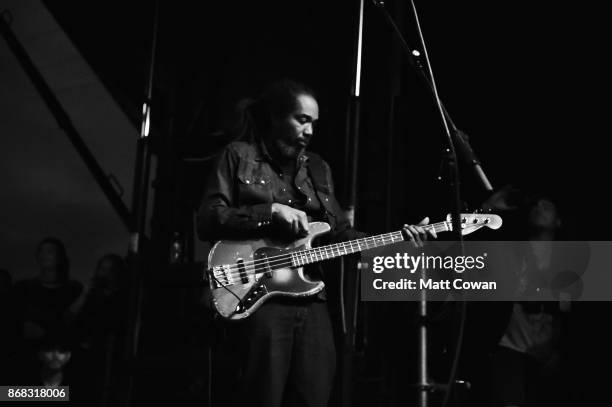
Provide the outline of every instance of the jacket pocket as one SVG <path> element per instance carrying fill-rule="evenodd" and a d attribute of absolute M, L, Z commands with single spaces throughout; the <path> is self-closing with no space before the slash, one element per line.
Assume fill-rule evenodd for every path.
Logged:
<path fill-rule="evenodd" d="M 262 166 L 255 162 L 245 160 L 240 162 L 237 175 L 238 181 L 238 186 L 242 202 L 251 204 L 271 202 L 272 198 L 272 193 L 271 176 Z"/>

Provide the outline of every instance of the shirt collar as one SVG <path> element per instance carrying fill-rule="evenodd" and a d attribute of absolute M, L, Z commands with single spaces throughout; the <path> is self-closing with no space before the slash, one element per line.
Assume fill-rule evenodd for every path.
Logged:
<path fill-rule="evenodd" d="M 261 161 L 266 160 L 274 163 L 275 161 L 270 154 L 265 144 L 262 139 L 259 139 L 257 143 L 258 151 L 259 155 L 255 158 L 257 161 Z M 309 160 L 308 154 L 304 152 L 298 156 L 297 160 L 298 168 L 307 164 Z"/>

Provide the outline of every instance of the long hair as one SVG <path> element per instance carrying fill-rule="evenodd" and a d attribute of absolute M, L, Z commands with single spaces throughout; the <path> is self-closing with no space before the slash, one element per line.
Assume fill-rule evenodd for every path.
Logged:
<path fill-rule="evenodd" d="M 38 256 L 43 245 L 48 244 L 52 244 L 56 249 L 58 257 L 58 277 L 59 281 L 63 283 L 69 280 L 70 261 L 68 257 L 66 249 L 62 241 L 55 237 L 46 237 L 38 243 L 36 250 L 36 256 Z"/>
<path fill-rule="evenodd" d="M 236 104 L 234 124 L 228 131 L 233 140 L 255 141 L 262 138 L 271 129 L 272 118 L 283 118 L 290 114 L 296 107 L 296 101 L 299 96 L 306 95 L 316 98 L 313 90 L 306 85 L 297 81 L 285 78 L 269 84 L 264 89 L 256 99 L 242 99 Z"/>

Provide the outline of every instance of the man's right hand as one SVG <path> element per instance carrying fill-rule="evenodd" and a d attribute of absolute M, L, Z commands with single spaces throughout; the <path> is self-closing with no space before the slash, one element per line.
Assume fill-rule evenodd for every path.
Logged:
<path fill-rule="evenodd" d="M 306 236 L 309 231 L 309 222 L 306 213 L 286 205 L 278 203 L 273 203 L 271 207 L 273 221 L 296 236 Z"/>

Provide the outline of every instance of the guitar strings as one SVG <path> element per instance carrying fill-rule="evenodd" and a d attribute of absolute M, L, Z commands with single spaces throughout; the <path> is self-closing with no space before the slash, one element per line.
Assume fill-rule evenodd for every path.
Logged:
<path fill-rule="evenodd" d="M 322 251 L 327 249 L 332 250 L 337 249 L 341 246 L 345 246 L 349 243 L 352 249 L 355 244 L 359 246 L 359 242 L 362 241 L 367 245 L 367 240 L 372 240 L 376 243 L 376 239 L 383 239 L 393 238 L 393 234 L 401 234 L 401 230 L 384 234 L 362 238 L 350 241 L 338 243 L 304 250 L 306 251 L 317 250 Z M 433 229 L 437 232 L 445 231 L 449 230 L 447 224 L 449 223 L 445 221 L 424 226 L 428 230 Z M 259 262 L 266 262 L 266 260 L 273 259 L 277 257 L 291 255 L 291 253 L 295 254 L 300 252 L 291 252 L 288 254 L 283 254 L 262 259 L 247 261 L 243 262 L 242 265 L 249 266 Z M 239 268 L 239 266 L 232 266 L 229 268 Z"/>
<path fill-rule="evenodd" d="M 252 275 L 265 273 L 270 268 L 281 268 L 294 265 L 295 252 L 279 256 L 273 261 L 266 262 L 264 259 L 260 261 L 266 264 L 261 265 L 261 264 L 253 266 L 253 270 L 237 271 L 232 270 L 228 273 L 224 273 L 224 275 L 233 279 L 242 277 L 245 272 L 247 276 Z M 298 260 L 305 258 L 306 261 L 302 264 L 295 265 L 297 267 L 308 264 L 308 256 L 311 260 L 314 257 L 316 261 L 325 260 L 337 257 L 333 253 L 328 253 L 327 250 L 319 250 L 319 248 L 314 248 L 303 251 L 306 252 L 315 252 L 313 253 L 299 255 Z M 379 239 L 383 244 L 389 242 L 389 243 L 400 242 L 392 237 L 384 239 Z M 379 246 L 375 245 L 370 247 L 366 246 L 362 251 Z M 317 258 L 317 253 L 320 258 Z M 235 267 L 230 267 L 234 270 Z"/>
<path fill-rule="evenodd" d="M 350 242 L 350 250 L 354 248 L 355 241 L 345 242 L 303 250 L 298 252 L 292 252 L 285 254 L 243 263 L 245 265 L 253 263 L 253 269 L 241 271 L 239 266 L 230 266 L 230 273 L 224 273 L 224 278 L 229 279 L 237 279 L 265 273 L 270 269 L 275 269 L 287 267 L 298 267 L 316 262 L 331 259 L 343 255 L 348 254 L 346 244 Z M 401 230 L 384 234 L 360 239 L 364 244 L 364 249 L 358 244 L 358 251 L 366 250 L 377 247 L 378 242 L 383 245 L 391 243 L 397 243 L 400 241 L 395 241 L 393 235 L 401 234 Z M 447 225 L 450 222 L 442 222 L 434 224 L 428 225 L 427 229 L 433 228 L 438 232 L 450 230 Z M 294 264 L 294 260 L 303 260 L 303 264 Z M 339 252 L 341 244 L 344 248 L 344 253 Z M 232 282 L 226 285 L 232 285 L 235 283 Z M 338 250 L 337 255 L 333 250 Z M 215 280 L 219 283 L 218 279 L 215 276 Z M 272 261 L 266 261 L 270 259 L 276 259 Z M 374 247 L 369 245 L 374 243 Z M 444 225 L 444 229 L 440 228 Z M 263 265 L 256 263 L 264 263 Z"/>
<path fill-rule="evenodd" d="M 359 241 L 364 241 L 366 247 L 368 243 L 367 240 L 374 240 L 375 244 L 377 239 L 385 239 L 389 236 L 394 234 L 401 233 L 401 230 L 384 234 L 358 239 L 352 241 L 344 242 L 313 248 L 303 250 L 302 253 L 316 251 L 322 254 L 324 250 L 326 255 L 328 249 L 332 251 L 332 255 L 334 250 L 338 250 L 340 245 L 344 247 L 348 244 L 350 244 L 352 250 L 354 244 L 360 246 Z M 235 269 L 239 270 L 241 266 L 251 266 L 255 267 L 256 263 L 268 262 L 270 259 L 274 259 L 280 257 L 292 256 L 301 252 L 299 251 L 293 251 L 287 254 L 283 254 L 262 259 L 247 261 L 244 262 L 240 265 L 230 266 L 230 270 Z M 443 221 L 436 223 L 421 226 L 427 230 L 434 229 L 436 232 L 451 231 L 451 221 Z M 483 227 L 480 223 L 478 226 Z M 370 248 L 367 246 L 366 250 Z"/>
<path fill-rule="evenodd" d="M 396 231 L 374 236 L 371 236 L 346 242 L 342 242 L 334 244 L 319 247 L 315 248 L 307 249 L 305 250 L 323 250 L 326 248 L 333 250 L 332 246 L 337 246 L 350 244 L 352 249 L 354 244 L 359 245 L 359 241 L 363 241 L 372 240 L 376 241 L 376 238 L 380 238 L 384 239 L 394 234 L 402 233 L 400 231 Z M 423 226 L 428 230 L 433 228 L 437 232 L 449 230 L 447 224 L 450 222 L 441 222 Z M 250 266 L 256 263 L 261 262 L 266 262 L 267 260 L 282 256 L 286 256 L 288 254 L 282 254 L 280 255 L 268 257 L 264 259 L 252 260 L 243 262 L 242 265 L 246 266 Z M 229 268 L 239 268 L 239 266 L 232 266 Z M 299 253 L 297 252 L 290 252 L 293 253 Z M 441 228 L 444 226 L 443 230 Z"/>
<path fill-rule="evenodd" d="M 335 250 L 331 246 L 350 245 L 352 249 L 355 246 L 360 246 L 356 239 L 355 241 L 352 241 L 334 244 L 313 248 L 308 249 L 304 249 L 304 252 L 309 251 L 316 250 L 320 251 L 329 250 Z M 247 261 L 241 263 L 246 266 L 250 266 L 256 263 L 264 263 L 268 261 L 276 258 L 281 257 L 291 256 L 300 252 L 291 252 L 278 255 L 255 260 Z M 357 240 L 361 241 L 366 240 L 372 240 L 376 241 L 375 237 L 380 240 L 388 239 L 392 237 L 385 237 L 385 236 L 399 233 L 401 232 L 393 232 L 383 235 L 378 235 L 374 237 L 369 237 Z M 231 268 L 238 268 L 238 266 L 231 266 Z"/>
<path fill-rule="evenodd" d="M 321 260 L 326 260 L 334 257 L 334 250 L 339 250 L 342 245 L 347 255 L 346 246 L 350 242 L 350 249 L 353 249 L 357 243 L 358 250 L 363 250 L 357 240 L 354 241 L 344 242 L 315 248 L 307 249 L 301 252 L 294 252 L 251 261 L 243 262 L 241 266 L 229 266 L 229 273 L 224 273 L 232 278 L 239 277 L 245 272 L 240 270 L 241 267 L 252 266 L 256 271 L 259 265 L 264 265 L 264 271 L 259 271 L 259 273 L 263 273 L 267 271 L 265 265 L 282 266 L 287 266 L 284 262 L 290 259 L 290 264 L 293 264 L 293 258 L 297 256 L 298 260 L 307 256 L 315 256 L 316 261 Z M 389 242 L 393 243 L 395 239 L 393 235 L 401 234 L 401 230 L 381 235 L 373 236 L 361 239 L 366 250 L 377 246 L 370 247 L 369 245 L 380 243 L 384 244 Z M 437 232 L 448 230 L 447 222 L 440 222 L 435 224 L 427 225 L 426 229 L 433 229 Z M 258 272 L 249 270 L 246 275 L 258 274 Z M 321 259 L 317 259 L 317 255 L 321 256 Z M 331 251 L 331 257 L 327 251 Z M 268 260 L 275 259 L 272 261 Z"/>
<path fill-rule="evenodd" d="M 384 244 L 389 242 L 393 243 L 395 239 L 394 235 L 400 234 L 403 242 L 404 238 L 400 231 L 358 239 L 353 241 L 345 242 L 314 248 L 304 250 L 300 252 L 292 252 L 266 258 L 244 262 L 240 265 L 230 266 L 228 273 L 224 273 L 223 277 L 232 279 L 243 277 L 246 271 L 246 275 L 254 275 L 264 273 L 273 267 L 280 268 L 294 265 L 294 259 L 301 260 L 306 260 L 302 265 L 309 264 L 308 260 L 314 257 L 315 261 L 324 260 L 337 257 L 333 251 L 338 249 L 338 255 L 347 254 L 348 243 L 351 251 L 356 243 L 358 250 L 365 250 L 376 247 L 378 243 Z M 437 232 L 445 231 L 449 230 L 447 221 L 437 223 L 423 226 L 427 230 L 433 229 Z M 254 270 L 241 271 L 240 267 L 253 267 Z M 360 240 L 366 248 L 361 248 Z M 342 247 L 344 249 L 344 253 L 339 252 Z M 219 282 L 215 275 L 215 281 Z M 371 243 L 375 246 L 370 247 Z M 227 284 L 232 285 L 233 283 Z"/>
<path fill-rule="evenodd" d="M 295 251 L 278 255 L 250 261 L 243 262 L 241 266 L 236 265 L 229 266 L 230 270 L 238 269 L 242 266 L 251 266 L 255 267 L 259 264 L 273 264 L 278 260 L 296 257 L 303 257 L 308 255 L 312 256 L 313 254 L 326 255 L 333 254 L 335 249 L 337 252 L 342 246 L 345 250 L 350 250 L 364 246 L 368 249 L 370 244 L 375 244 L 379 242 L 383 243 L 394 240 L 393 234 L 398 234 L 402 232 L 393 232 L 383 235 L 379 235 L 362 239 L 359 239 L 361 244 L 354 241 L 340 243 L 307 249 L 296 252 Z"/>

